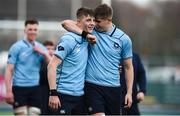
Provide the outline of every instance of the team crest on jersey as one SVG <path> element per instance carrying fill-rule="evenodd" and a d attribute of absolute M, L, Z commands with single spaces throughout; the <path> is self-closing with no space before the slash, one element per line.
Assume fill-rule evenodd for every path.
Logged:
<path fill-rule="evenodd" d="M 64 49 L 64 47 L 62 46 L 58 46 L 58 51 L 63 51 Z"/>
<path fill-rule="evenodd" d="M 22 52 L 24 53 L 21 53 L 22 58 L 24 58 L 28 56 L 27 52 Z"/>
<path fill-rule="evenodd" d="M 75 50 L 76 53 L 80 52 L 80 50 L 81 46 L 78 44 L 77 43 Z"/>
<path fill-rule="evenodd" d="M 8 59 L 11 58 L 11 54 L 8 54 Z"/>
<path fill-rule="evenodd" d="M 120 47 L 118 43 L 114 42 L 114 48 L 117 49 Z"/>

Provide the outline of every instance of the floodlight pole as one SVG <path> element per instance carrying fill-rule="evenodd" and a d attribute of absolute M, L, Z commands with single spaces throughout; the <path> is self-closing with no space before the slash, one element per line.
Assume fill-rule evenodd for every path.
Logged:
<path fill-rule="evenodd" d="M 81 7 L 82 5 L 82 0 L 71 0 L 71 18 L 72 20 L 76 20 L 76 13 L 77 9 Z"/>
<path fill-rule="evenodd" d="M 19 22 L 21 22 L 25 20 L 26 20 L 27 16 L 27 0 L 18 0 L 17 3 L 18 1 L 17 6 L 17 26 L 16 24 L 18 31 L 17 29 L 17 40 L 21 38 L 22 36 L 22 30 L 20 29 L 18 29 L 19 26 L 22 26 L 19 24 L 23 24 Z"/>

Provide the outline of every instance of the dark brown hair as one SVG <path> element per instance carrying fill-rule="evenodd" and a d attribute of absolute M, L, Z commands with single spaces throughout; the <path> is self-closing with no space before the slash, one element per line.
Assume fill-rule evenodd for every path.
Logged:
<path fill-rule="evenodd" d="M 39 22 L 37 20 L 33 19 L 29 19 L 25 21 L 25 26 L 27 26 L 29 24 L 37 24 L 38 26 Z"/>
<path fill-rule="evenodd" d="M 94 11 L 95 12 L 95 16 L 96 20 L 97 18 L 104 19 L 112 19 L 113 15 L 113 11 L 111 7 L 106 4 L 102 4 L 98 6 L 97 6 Z"/>
<path fill-rule="evenodd" d="M 54 43 L 51 41 L 47 41 L 49 40 L 43 42 L 44 47 L 45 46 L 54 46 Z"/>
<path fill-rule="evenodd" d="M 82 7 L 78 9 L 76 15 L 77 19 L 81 18 L 83 16 L 88 16 L 89 15 L 94 17 L 94 11 L 91 9 L 83 7 Z"/>

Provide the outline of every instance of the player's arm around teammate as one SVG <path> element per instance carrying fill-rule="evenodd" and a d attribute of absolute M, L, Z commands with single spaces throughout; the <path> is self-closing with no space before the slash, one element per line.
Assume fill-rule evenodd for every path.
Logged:
<path fill-rule="evenodd" d="M 86 36 L 86 37 L 89 42 L 89 43 L 94 44 L 96 43 L 96 36 L 93 35 L 89 33 L 83 33 L 86 31 L 83 32 L 82 28 L 81 30 L 76 24 L 78 23 L 76 21 L 70 20 L 66 19 L 68 20 L 64 20 L 61 24 L 66 30 L 72 32 L 76 32 L 74 33 L 84 36 L 82 35 Z"/>

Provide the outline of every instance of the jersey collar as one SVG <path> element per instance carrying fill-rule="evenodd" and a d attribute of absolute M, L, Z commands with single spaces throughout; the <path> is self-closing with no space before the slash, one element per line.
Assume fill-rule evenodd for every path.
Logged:
<path fill-rule="evenodd" d="M 112 26 L 111 30 L 107 31 L 101 32 L 96 29 L 96 28 L 95 26 L 94 30 L 100 33 L 108 34 L 108 35 L 112 36 L 112 32 L 113 34 L 116 28 L 116 27 L 113 23 Z"/>
<path fill-rule="evenodd" d="M 31 44 L 27 39 L 28 38 L 24 38 L 23 41 L 28 47 L 34 46 L 35 45 L 35 41 L 34 40 Z"/>

